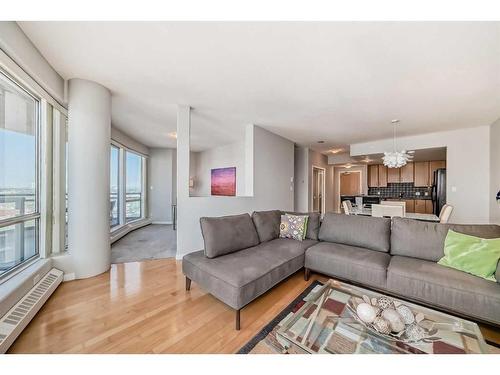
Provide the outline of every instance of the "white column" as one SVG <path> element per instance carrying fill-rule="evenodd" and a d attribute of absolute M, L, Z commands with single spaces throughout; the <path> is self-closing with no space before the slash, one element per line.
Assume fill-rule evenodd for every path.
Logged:
<path fill-rule="evenodd" d="M 109 202 L 111 115 L 111 95 L 108 89 L 94 82 L 80 79 L 70 79 L 69 84 L 69 94 L 68 98 L 69 110 L 68 144 L 68 249 L 71 255 L 75 271 L 75 278 L 84 278 L 96 275 L 108 270 L 110 266 L 110 245 Z"/>

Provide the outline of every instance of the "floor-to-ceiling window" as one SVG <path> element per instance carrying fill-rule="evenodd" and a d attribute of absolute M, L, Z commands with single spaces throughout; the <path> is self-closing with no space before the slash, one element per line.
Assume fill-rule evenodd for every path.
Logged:
<path fill-rule="evenodd" d="M 125 165 L 126 169 L 125 175 L 126 179 L 125 185 L 126 191 L 126 222 L 137 220 L 142 217 L 143 185 L 143 176 L 142 169 L 143 157 L 131 151 L 126 151 Z"/>
<path fill-rule="evenodd" d="M 37 99 L 6 76 L 0 72 L 0 277 L 26 261 L 38 255 L 39 251 L 38 240 L 39 222 L 40 218 L 39 189 L 39 121 L 40 103 Z"/>
<path fill-rule="evenodd" d="M 110 148 L 110 226 L 112 231 L 119 229 L 125 224 L 141 219 L 145 217 L 145 183 L 146 157 L 123 146 L 114 141 Z"/>
<path fill-rule="evenodd" d="M 110 152 L 110 224 L 111 228 L 113 228 L 120 224 L 120 208 L 119 193 L 120 179 L 119 181 L 120 173 L 120 149 L 113 145 L 111 145 Z"/>

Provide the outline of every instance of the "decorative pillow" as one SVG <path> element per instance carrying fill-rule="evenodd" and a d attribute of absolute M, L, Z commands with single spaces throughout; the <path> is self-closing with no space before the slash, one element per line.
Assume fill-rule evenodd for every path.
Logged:
<path fill-rule="evenodd" d="M 481 277 L 488 280 L 495 281 L 495 274 L 500 256 L 500 238 L 492 239 L 485 239 L 456 232 L 452 230 L 449 230 L 445 240 L 444 251 L 445 256 L 439 260 L 438 264 L 449 267 Z"/>
<path fill-rule="evenodd" d="M 308 216 L 307 223 L 306 234 L 305 238 L 314 240 L 318 240 L 318 236 L 321 222 L 321 217 L 319 212 L 297 212 L 285 211 L 281 214 L 288 214 L 302 216 Z"/>
<path fill-rule="evenodd" d="M 307 224 L 308 216 L 303 216 L 286 214 L 281 216 L 280 233 L 280 238 L 289 238 L 301 241 L 305 238 L 307 228 Z"/>

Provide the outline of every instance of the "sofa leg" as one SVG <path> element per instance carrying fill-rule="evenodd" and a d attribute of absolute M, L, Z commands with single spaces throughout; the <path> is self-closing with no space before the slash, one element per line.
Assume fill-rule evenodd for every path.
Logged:
<path fill-rule="evenodd" d="M 240 309 L 236 310 L 236 313 L 235 318 L 236 318 L 235 322 L 235 326 L 236 330 L 240 331 Z"/>
<path fill-rule="evenodd" d="M 304 280 L 307 281 L 309 280 L 310 274 L 310 269 L 306 268 L 304 268 Z"/>
<path fill-rule="evenodd" d="M 189 291 L 191 286 L 191 279 L 189 279 L 186 275 L 186 282 L 185 287 L 186 291 Z"/>

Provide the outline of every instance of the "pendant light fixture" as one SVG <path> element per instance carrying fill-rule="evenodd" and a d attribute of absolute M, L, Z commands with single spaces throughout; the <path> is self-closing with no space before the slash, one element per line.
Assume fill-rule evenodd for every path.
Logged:
<path fill-rule="evenodd" d="M 412 155 L 406 152 L 406 150 L 396 151 L 396 127 L 399 123 L 399 119 L 395 119 L 390 122 L 393 124 L 393 152 L 384 152 L 383 160 L 383 164 L 389 168 L 400 168 L 407 164 L 408 161 L 412 159 Z"/>

